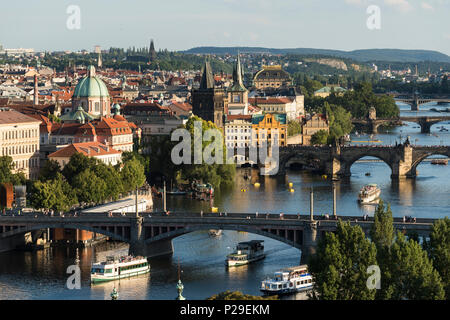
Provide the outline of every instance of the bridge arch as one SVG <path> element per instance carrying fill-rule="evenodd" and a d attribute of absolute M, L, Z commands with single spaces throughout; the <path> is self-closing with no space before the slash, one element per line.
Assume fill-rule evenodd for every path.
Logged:
<path fill-rule="evenodd" d="M 203 225 L 191 225 L 187 227 L 178 229 L 160 234 L 156 236 L 146 239 L 144 243 L 149 244 L 162 240 L 171 240 L 175 238 L 192 232 L 212 229 L 216 229 L 238 231 L 244 231 L 250 233 L 256 234 L 279 241 L 298 249 L 301 249 L 303 238 L 297 239 L 299 241 L 294 241 L 294 238 L 284 237 L 274 234 L 274 233 L 253 227 L 245 226 L 234 226 L 228 225 L 224 226 L 216 225 L 210 224 L 212 225 L 201 224 Z M 293 231 L 299 231 L 297 230 L 292 230 Z"/>
<path fill-rule="evenodd" d="M 363 158 L 368 157 L 373 157 L 378 159 L 382 161 L 389 166 L 392 175 L 393 171 L 392 161 L 390 157 L 387 157 L 379 153 L 375 153 L 368 151 L 370 152 L 361 153 L 348 159 L 349 160 L 345 160 L 344 171 L 345 172 L 343 172 L 345 176 L 350 176 L 351 174 L 351 168 L 355 163 L 357 161 Z"/>
<path fill-rule="evenodd" d="M 129 243 L 130 239 L 101 228 L 97 228 L 90 226 L 81 224 L 69 223 L 71 224 L 51 223 L 43 223 L 41 224 L 34 224 L 30 226 L 22 227 L 17 228 L 0 234 L 0 239 L 27 233 L 30 232 L 45 229 L 54 229 L 58 228 L 69 229 L 76 229 L 81 230 L 88 231 L 101 234 L 111 238 L 113 240 L 125 242 Z"/>
<path fill-rule="evenodd" d="M 307 150 L 299 152 L 294 150 L 287 153 L 280 154 L 279 161 L 279 172 L 284 173 L 289 162 L 304 165 L 312 165 L 318 169 L 325 170 L 325 162 L 322 155 L 318 152 L 311 150 Z"/>
<path fill-rule="evenodd" d="M 450 158 L 450 151 L 447 152 L 443 151 L 437 151 L 435 152 L 431 152 L 425 153 L 416 158 L 411 167 L 411 172 L 415 177 L 417 168 L 422 162 L 422 161 L 429 157 L 434 155 L 438 155 L 445 156 Z"/>

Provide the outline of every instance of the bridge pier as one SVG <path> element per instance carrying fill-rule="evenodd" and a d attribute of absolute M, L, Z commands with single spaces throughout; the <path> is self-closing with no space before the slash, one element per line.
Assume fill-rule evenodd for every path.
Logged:
<path fill-rule="evenodd" d="M 131 218 L 130 225 L 130 239 L 129 254 L 132 255 L 137 256 L 154 257 L 164 255 L 168 255 L 173 253 L 173 247 L 171 239 L 158 240 L 150 243 L 145 243 L 144 235 L 143 230 L 143 217 L 137 217 Z"/>
<path fill-rule="evenodd" d="M 303 242 L 301 252 L 301 257 L 300 264 L 309 264 L 312 258 L 315 254 L 318 240 L 317 233 L 318 221 L 308 221 L 305 225 L 303 232 Z"/>

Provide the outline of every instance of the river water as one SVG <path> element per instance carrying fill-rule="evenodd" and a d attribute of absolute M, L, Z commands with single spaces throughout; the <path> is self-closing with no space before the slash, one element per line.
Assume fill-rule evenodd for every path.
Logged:
<path fill-rule="evenodd" d="M 283 243 L 256 235 L 243 232 L 225 231 L 218 238 L 211 238 L 206 230 L 181 236 L 173 240 L 174 252 L 173 256 L 150 259 L 151 269 L 150 274 L 129 279 L 92 286 L 88 282 L 91 261 L 103 259 L 107 255 L 127 254 L 128 246 L 121 243 L 104 243 L 91 248 L 78 249 L 70 248 L 51 248 L 35 252 L 12 251 L 0 254 L 0 299 L 108 299 L 114 286 L 118 287 L 120 299 L 174 299 L 177 294 L 175 285 L 178 280 L 178 262 L 185 289 L 183 295 L 189 299 L 203 299 L 225 290 L 239 290 L 248 294 L 259 295 L 259 282 L 281 268 L 298 265 L 301 252 Z M 214 203 L 196 201 L 177 196 L 167 196 L 167 208 L 173 211 L 194 210 L 208 212 L 213 205 L 226 212 L 264 212 L 292 214 L 300 213 L 305 214 L 309 212 L 309 189 L 314 188 L 315 214 L 330 213 L 332 209 L 331 182 L 309 172 L 288 170 L 286 177 L 259 177 L 255 170 L 239 169 L 234 187 L 217 190 Z M 394 216 L 412 215 L 418 217 L 443 218 L 450 212 L 450 166 L 433 165 L 425 161 L 418 165 L 418 178 L 395 182 L 390 179 L 390 168 L 383 162 L 364 161 L 355 163 L 351 169 L 352 177 L 337 182 L 337 215 L 356 215 L 373 214 L 375 206 L 360 206 L 356 200 L 357 193 L 362 186 L 369 183 L 377 183 L 382 191 L 382 198 L 391 205 Z M 392 144 L 403 141 L 408 135 L 412 144 L 429 145 L 450 145 L 450 126 L 448 122 L 433 125 L 431 135 L 421 134 L 417 124 L 411 123 L 402 127 L 384 128 L 374 137 L 352 134 L 352 140 L 364 144 Z M 238 242 L 262 238 L 265 242 L 266 259 L 253 264 L 232 269 L 225 268 L 224 261 L 226 255 L 231 252 Z M 81 289 L 67 290 L 66 283 L 68 275 L 65 269 L 74 263 L 78 254 L 81 273 Z M 436 115 L 430 108 L 445 109 L 449 105 L 439 106 L 430 104 L 422 107 L 421 115 Z M 400 105 L 402 116 L 415 116 L 415 112 L 407 111 L 408 106 Z M 155 210 L 162 209 L 160 199 L 155 199 Z M 294 193 L 288 192 L 288 182 L 293 182 Z M 287 299 L 304 299 L 306 295 L 302 294 Z M 261 185 L 258 189 L 252 185 L 257 180 Z M 244 173 L 250 174 L 251 179 L 243 179 Z M 441 125 L 449 130 L 441 133 Z M 370 172 L 372 176 L 366 176 L 365 172 Z M 367 142 L 373 140 L 382 142 Z"/>

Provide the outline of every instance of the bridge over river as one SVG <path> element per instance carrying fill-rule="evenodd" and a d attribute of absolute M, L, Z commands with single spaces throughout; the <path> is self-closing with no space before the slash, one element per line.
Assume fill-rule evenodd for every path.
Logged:
<path fill-rule="evenodd" d="M 418 124 L 421 128 L 421 133 L 430 133 L 432 125 L 442 122 L 446 121 L 450 121 L 450 116 L 402 116 L 398 118 L 387 118 L 365 119 L 353 119 L 352 122 L 355 126 L 361 130 L 366 131 L 370 133 L 377 134 L 379 125 L 384 125 L 388 124 L 395 125 L 400 125 L 404 122 L 413 122 Z"/>
<path fill-rule="evenodd" d="M 310 215 L 249 213 L 224 213 L 174 212 L 169 214 L 152 212 L 143 212 L 138 215 L 129 213 L 124 216 L 119 214 L 111 216 L 107 213 L 86 214 L 58 216 L 50 216 L 35 212 L 19 215 L 0 215 L 0 246 L 15 238 L 23 236 L 27 233 L 49 228 L 60 228 L 85 230 L 105 235 L 111 239 L 125 242 L 130 244 L 129 253 L 136 255 L 143 255 L 149 257 L 169 254 L 173 253 L 172 239 L 191 232 L 200 230 L 217 229 L 243 231 L 260 235 L 280 241 L 302 250 L 302 260 L 307 261 L 314 252 L 318 241 L 326 232 L 332 232 L 336 230 L 337 216 L 333 216 L 329 219 L 325 219 L 321 216 L 313 215 L 313 205 L 311 205 Z M 396 229 L 406 233 L 413 232 L 424 238 L 428 237 L 435 219 L 417 218 L 416 222 L 405 222 L 401 219 L 395 218 L 394 225 Z M 366 220 L 361 217 L 339 216 L 343 221 L 348 221 L 353 225 L 359 225 L 367 235 L 373 224 L 373 217 Z"/>

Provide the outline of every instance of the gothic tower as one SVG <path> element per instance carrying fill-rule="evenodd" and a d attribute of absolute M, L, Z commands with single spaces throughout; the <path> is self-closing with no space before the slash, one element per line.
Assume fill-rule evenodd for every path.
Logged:
<path fill-rule="evenodd" d="M 151 39 L 150 47 L 149 52 L 149 57 L 150 63 L 154 62 L 155 61 L 157 57 L 154 45 L 153 39 Z"/>
<path fill-rule="evenodd" d="M 215 86 L 213 74 L 209 61 L 206 60 L 203 69 L 199 89 L 192 89 L 192 98 L 193 114 L 198 116 L 204 120 L 213 122 L 217 127 L 222 128 L 225 111 L 225 106 L 227 102 L 224 89 Z"/>

